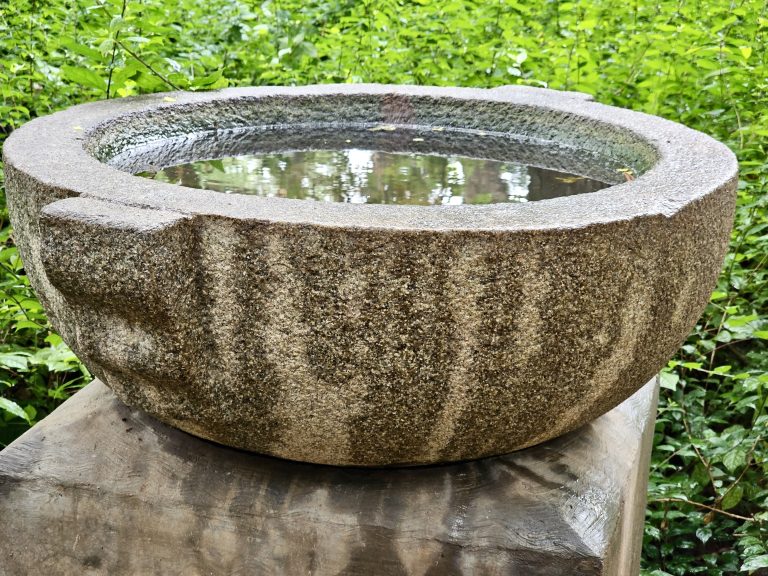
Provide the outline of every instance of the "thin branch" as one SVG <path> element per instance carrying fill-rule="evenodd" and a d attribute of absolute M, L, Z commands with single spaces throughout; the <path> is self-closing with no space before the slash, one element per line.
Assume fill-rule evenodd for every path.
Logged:
<path fill-rule="evenodd" d="M 117 43 L 119 39 L 120 29 L 118 29 L 115 34 L 114 41 L 112 49 L 111 59 L 109 69 L 108 79 L 106 93 L 107 91 L 107 99 L 111 98 L 110 97 L 110 93 L 114 69 L 114 65 L 116 57 L 117 47 Z M 121 18 L 124 18 L 127 6 L 127 0 L 123 0 L 121 12 Z"/>
<path fill-rule="evenodd" d="M 738 107 L 733 97 L 729 91 L 729 99 L 735 115 L 737 123 L 737 129 L 739 136 L 739 148 L 742 149 L 744 148 L 744 133 L 740 115 Z"/>
<path fill-rule="evenodd" d="M 734 519 L 755 522 L 755 517 L 748 517 L 736 514 L 714 507 L 701 503 L 681 498 L 669 497 L 667 498 L 660 498 L 649 500 L 649 503 L 669 503 L 673 502 L 680 503 L 689 504 L 693 506 L 713 512 L 721 514 Z"/>
<path fill-rule="evenodd" d="M 753 340 L 755 338 L 749 337 L 751 338 L 747 338 L 734 340 L 721 344 L 714 349 L 713 352 L 716 352 L 733 345 Z M 714 374 L 718 374 L 711 370 L 707 370 L 704 372 L 708 372 Z M 719 374 L 722 376 L 728 376 L 728 374 Z"/>
<path fill-rule="evenodd" d="M 746 472 L 750 467 L 752 463 L 755 450 L 762 439 L 762 435 L 758 435 L 751 447 L 747 453 L 745 459 L 745 465 L 739 476 L 729 487 L 723 495 L 721 499 L 725 498 L 726 495 L 741 481 L 744 476 Z"/>
<path fill-rule="evenodd" d="M 496 62 L 500 48 L 498 45 L 494 47 L 494 49 L 491 60 L 491 64 L 489 68 L 490 72 L 491 73 L 487 75 L 492 75 L 496 68 Z M 495 33 L 500 30 L 500 20 L 502 9 L 502 3 L 503 2 L 499 1 L 498 6 L 496 13 L 496 17 L 494 25 Z"/>
<path fill-rule="evenodd" d="M 690 427 L 688 420 L 688 414 L 684 402 L 680 401 L 680 405 L 682 413 L 682 420 L 691 446 L 699 459 L 704 466 L 714 493 L 716 496 L 718 493 L 710 462 L 705 458 L 694 442 Z"/>
<path fill-rule="evenodd" d="M 144 66 L 153 74 L 159 78 L 164 82 L 171 88 L 175 90 L 180 90 L 180 88 L 172 82 L 165 76 L 161 73 L 153 68 L 150 64 L 140 57 L 139 55 L 129 48 L 122 42 L 116 39 L 115 42 L 118 45 L 123 49 L 131 56 Z"/>

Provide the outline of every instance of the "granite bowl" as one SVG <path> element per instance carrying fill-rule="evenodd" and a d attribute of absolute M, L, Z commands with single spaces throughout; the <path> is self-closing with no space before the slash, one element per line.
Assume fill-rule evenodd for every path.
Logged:
<path fill-rule="evenodd" d="M 57 330 L 88 367 L 126 402 L 178 428 L 219 443 L 291 459 L 326 464 L 368 466 L 411 465 L 472 459 L 521 449 L 575 429 L 620 403 L 647 382 L 679 347 L 708 300 L 727 248 L 735 201 L 738 168 L 732 152 L 708 136 L 659 118 L 595 103 L 583 94 L 519 87 L 480 89 L 362 85 L 230 89 L 207 93 L 173 93 L 85 104 L 30 122 L 13 133 L 4 147 L 7 193 L 15 236 L 31 281 Z M 512 147 L 531 164 L 549 147 L 560 151 L 547 162 L 578 171 L 579 165 L 609 166 L 617 185 L 595 192 L 526 203 L 479 206 L 401 206 L 329 203 L 220 194 L 136 177 L 132 172 L 173 159 L 211 157 L 243 147 L 242 133 L 270 148 L 283 137 L 310 138 L 314 129 L 417 129 L 479 156 Z M 401 145 L 409 150 L 428 151 L 440 143 L 427 138 Z"/>

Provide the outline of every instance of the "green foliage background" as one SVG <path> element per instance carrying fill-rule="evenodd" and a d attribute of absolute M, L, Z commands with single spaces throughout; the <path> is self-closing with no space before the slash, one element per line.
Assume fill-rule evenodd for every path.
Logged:
<path fill-rule="evenodd" d="M 739 205 L 731 247 L 717 290 L 694 332 L 665 372 L 653 456 L 644 547 L 645 574 L 768 574 L 766 402 L 768 378 L 768 291 L 766 271 L 768 244 L 766 138 L 768 134 L 768 6 L 764 0 L 602 0 L 546 1 L 408 0 L 268 0 L 262 3 L 241 0 L 0 0 L 0 139 L 26 120 L 82 101 L 180 88 L 196 90 L 236 85 L 378 82 L 489 87 L 514 83 L 591 92 L 599 101 L 664 116 L 708 133 L 728 144 L 740 158 L 741 170 Z M 88 372 L 51 329 L 26 280 L 4 209 L 0 237 L 0 442 L 7 443 L 90 379 Z"/>

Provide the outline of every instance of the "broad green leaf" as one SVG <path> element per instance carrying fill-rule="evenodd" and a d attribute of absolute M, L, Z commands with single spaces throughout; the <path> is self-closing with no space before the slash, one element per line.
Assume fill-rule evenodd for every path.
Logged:
<path fill-rule="evenodd" d="M 27 413 L 16 403 L 9 399 L 4 397 L 0 397 L 0 409 L 5 411 L 29 422 L 29 417 Z"/>
<path fill-rule="evenodd" d="M 743 487 L 739 484 L 728 491 L 721 503 L 722 510 L 729 510 L 733 508 L 738 505 L 741 501 L 744 493 Z"/>
<path fill-rule="evenodd" d="M 712 536 L 712 530 L 709 526 L 705 526 L 696 530 L 696 535 L 699 540 L 704 544 L 708 542 Z"/>
<path fill-rule="evenodd" d="M 17 370 L 27 370 L 29 353 L 23 352 L 17 353 L 0 353 L 0 367 L 5 367 Z"/>
<path fill-rule="evenodd" d="M 222 75 L 222 71 L 219 70 L 207 76 L 195 79 L 192 83 L 192 87 L 203 87 L 211 85 L 219 81 Z"/>
<path fill-rule="evenodd" d="M 90 69 L 64 65 L 61 69 L 64 78 L 82 85 L 102 90 L 106 90 L 106 81 L 97 73 Z"/>
<path fill-rule="evenodd" d="M 715 339 L 717 342 L 726 343 L 731 342 L 733 338 L 731 333 L 727 330 L 722 330 L 722 331 L 718 333 Z"/>
<path fill-rule="evenodd" d="M 95 63 L 102 63 L 102 55 L 99 51 L 88 46 L 71 38 L 66 37 L 58 40 L 61 46 L 74 53 L 78 54 Z"/>
<path fill-rule="evenodd" d="M 667 389 L 672 390 L 676 390 L 679 381 L 679 377 L 677 374 L 669 372 L 661 372 L 660 377 L 660 386 Z"/>
<path fill-rule="evenodd" d="M 748 559 L 741 565 L 740 571 L 752 571 L 757 570 L 763 568 L 768 568 L 768 554 L 764 554 L 759 556 L 755 556 Z"/>
<path fill-rule="evenodd" d="M 746 464 L 746 450 L 735 448 L 725 454 L 722 459 L 723 463 L 729 472 L 734 472 Z"/>
<path fill-rule="evenodd" d="M 751 314 L 749 315 L 740 315 L 732 316 L 726 321 L 725 325 L 730 329 L 737 327 L 743 326 L 758 319 L 760 317 L 756 314 Z"/>
<path fill-rule="evenodd" d="M 57 334 L 52 332 L 45 337 L 45 342 L 49 343 L 51 346 L 55 347 L 61 344 L 63 341 L 60 335 Z"/>
<path fill-rule="evenodd" d="M 24 412 L 26 413 L 28 422 L 32 422 L 36 417 L 38 412 L 36 408 L 32 405 L 28 405 L 24 407 Z"/>
<path fill-rule="evenodd" d="M 40 324 L 36 322 L 27 320 L 21 320 L 23 321 L 16 322 L 14 326 L 14 330 L 32 329 L 36 330 L 40 328 Z"/>

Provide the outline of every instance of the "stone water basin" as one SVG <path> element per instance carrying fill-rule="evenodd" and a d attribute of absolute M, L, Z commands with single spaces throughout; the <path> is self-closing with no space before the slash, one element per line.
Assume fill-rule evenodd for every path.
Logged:
<path fill-rule="evenodd" d="M 8 201 L 16 238 L 30 279 L 58 331 L 89 368 L 127 403 L 187 432 L 227 445 L 300 461 L 351 466 L 413 465 L 471 459 L 518 450 L 571 431 L 617 405 L 646 383 L 679 347 L 708 300 L 726 252 L 735 202 L 737 163 L 730 150 L 707 136 L 663 119 L 595 103 L 582 94 L 521 87 L 480 89 L 361 85 L 229 89 L 207 93 L 173 93 L 85 104 L 31 122 L 11 134 L 4 149 Z M 451 166 L 480 159 L 501 163 L 493 176 L 469 183 L 472 172 L 465 169 L 466 188 L 438 192 L 431 172 L 423 168 L 425 196 L 418 198 L 406 188 L 384 200 L 367 188 L 333 203 L 332 193 L 310 200 L 281 186 L 257 182 L 250 194 L 228 194 L 176 184 L 171 166 L 256 153 L 309 153 L 360 148 L 412 158 L 429 153 Z M 508 192 L 523 181 L 528 195 Z"/>

